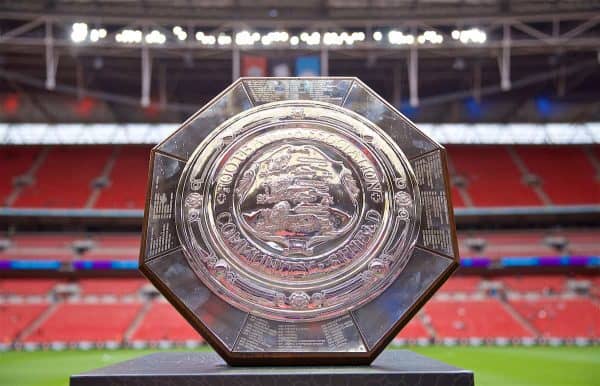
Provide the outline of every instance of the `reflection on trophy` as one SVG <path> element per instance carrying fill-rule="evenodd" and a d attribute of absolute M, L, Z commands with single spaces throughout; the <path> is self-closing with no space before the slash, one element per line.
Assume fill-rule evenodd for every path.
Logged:
<path fill-rule="evenodd" d="M 333 160 L 314 146 L 285 146 L 262 156 L 244 174 L 236 191 L 241 206 L 245 209 L 242 213 L 242 223 L 248 231 L 253 233 L 262 240 L 273 242 L 284 248 L 284 255 L 296 254 L 309 256 L 313 254 L 313 246 L 338 237 L 346 233 L 358 218 L 356 213 L 358 188 L 350 171 L 343 166 L 342 162 Z M 336 202 L 352 201 L 354 211 L 350 214 L 337 207 Z"/>

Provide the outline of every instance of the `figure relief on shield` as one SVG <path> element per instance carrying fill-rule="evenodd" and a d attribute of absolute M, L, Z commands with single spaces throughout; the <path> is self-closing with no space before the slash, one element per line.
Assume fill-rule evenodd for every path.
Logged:
<path fill-rule="evenodd" d="M 359 218 L 359 189 L 350 169 L 345 166 L 341 160 L 335 160 L 323 150 L 311 144 L 285 145 L 275 147 L 252 162 L 243 173 L 236 187 L 241 225 L 250 234 L 286 256 L 313 256 L 315 247 L 328 241 L 340 238 L 353 228 Z"/>

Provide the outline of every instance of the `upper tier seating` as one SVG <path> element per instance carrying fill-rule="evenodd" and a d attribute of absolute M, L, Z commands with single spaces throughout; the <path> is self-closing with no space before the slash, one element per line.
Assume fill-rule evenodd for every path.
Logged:
<path fill-rule="evenodd" d="M 593 165 L 581 146 L 514 146 L 516 157 L 512 157 L 507 146 L 483 146 L 449 145 L 448 153 L 456 174 L 463 177 L 466 181 L 465 192 L 475 207 L 528 206 L 539 206 L 544 204 L 532 187 L 524 183 L 525 177 L 517 165 L 520 159 L 526 169 L 540 178 L 542 192 L 546 193 L 552 203 L 560 205 L 600 203 L 600 183 Z M 101 175 L 112 156 L 114 147 L 102 146 L 84 147 L 62 146 L 50 147 L 46 157 L 33 177 L 33 184 L 24 188 L 16 197 L 13 207 L 72 208 L 82 208 L 88 203 L 99 209 L 143 209 L 148 182 L 148 164 L 150 147 L 129 145 L 119 147 L 119 152 L 108 176 L 108 185 L 100 189 L 98 197 L 91 201 L 92 182 Z M 13 179 L 28 172 L 42 149 L 37 147 L 7 147 L 0 150 L 0 159 L 4 165 L 0 170 L 0 206 L 14 190 Z M 462 207 L 466 205 L 457 187 L 452 186 L 452 200 L 455 206 Z M 600 150 L 596 149 L 594 154 L 598 161 Z"/>
<path fill-rule="evenodd" d="M 596 338 L 600 337 L 600 307 L 589 300 L 584 298 L 576 299 L 564 299 L 543 298 L 535 300 L 523 299 L 511 301 L 512 306 L 536 328 L 541 332 L 543 336 L 548 338 L 555 337 L 568 338 L 585 337 Z"/>
<path fill-rule="evenodd" d="M 146 193 L 148 181 L 149 147 L 144 147 L 130 146 L 122 148 L 113 167 L 109 177 L 110 181 L 109 186 L 102 190 L 100 195 L 95 205 L 96 208 L 140 209 L 144 207 Z"/>
<path fill-rule="evenodd" d="M 14 188 L 14 179 L 25 174 L 31 167 L 35 159 L 41 150 L 37 147 L 0 147 L 0 206 L 4 206 L 8 197 Z"/>
<path fill-rule="evenodd" d="M 100 342 L 114 341 L 121 342 L 125 332 L 141 309 L 141 303 L 127 304 L 96 304 L 74 303 L 64 303 L 59 305 L 49 317 L 35 330 L 25 338 L 25 342 L 44 343 L 60 342 L 69 343 L 81 341 Z"/>
<path fill-rule="evenodd" d="M 455 300 L 442 301 L 434 299 L 425 305 L 425 314 L 430 317 L 431 323 L 438 337 L 464 339 L 474 337 L 486 339 L 495 337 L 514 338 L 532 337 L 534 335 L 529 331 L 511 315 L 497 299 L 491 299 L 459 301 Z"/>
<path fill-rule="evenodd" d="M 167 303 L 156 301 L 152 305 L 142 322 L 134 332 L 131 338 L 134 341 L 141 341 L 156 342 L 166 340 L 177 342 L 192 341 L 190 340 L 203 341 L 202 337 L 191 326 L 175 309 L 173 306 Z"/>
<path fill-rule="evenodd" d="M 17 207 L 71 208 L 81 208 L 85 206 L 93 189 L 92 183 L 94 179 L 100 176 L 112 151 L 111 147 L 95 146 L 93 147 L 51 147 L 47 156 L 35 176 L 35 182 L 20 193 L 12 206 Z"/>
<path fill-rule="evenodd" d="M 467 182 L 466 189 L 472 199 L 474 206 L 486 207 L 509 206 L 534 206 L 542 204 L 532 188 L 523 183 L 521 174 L 505 147 L 495 146 L 449 146 L 448 150 L 450 158 L 454 165 L 457 174 L 466 178 Z"/>
<path fill-rule="evenodd" d="M 451 188 L 452 200 L 453 207 L 464 207 L 466 206 L 464 201 L 457 187 L 456 186 L 452 186 Z"/>
<path fill-rule="evenodd" d="M 16 338 L 18 334 L 40 316 L 48 306 L 47 304 L 0 304 L 0 343 L 5 344 L 9 344 Z"/>
<path fill-rule="evenodd" d="M 600 182 L 596 177 L 596 173 L 592 165 L 587 158 L 581 147 L 569 146 L 520 146 L 515 149 L 530 171 L 541 178 L 543 190 L 547 193 L 552 203 L 560 205 L 573 204 L 585 204 L 600 203 Z"/>

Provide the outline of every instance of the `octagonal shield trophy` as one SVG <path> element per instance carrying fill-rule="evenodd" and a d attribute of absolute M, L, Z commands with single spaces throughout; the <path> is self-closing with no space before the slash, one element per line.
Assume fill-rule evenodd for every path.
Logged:
<path fill-rule="evenodd" d="M 143 273 L 222 357 L 231 365 L 258 365 L 369 364 L 381 352 L 458 266 L 458 253 L 450 194 L 445 150 L 357 78 L 242 78 L 225 90 L 152 150 L 140 265 Z"/>

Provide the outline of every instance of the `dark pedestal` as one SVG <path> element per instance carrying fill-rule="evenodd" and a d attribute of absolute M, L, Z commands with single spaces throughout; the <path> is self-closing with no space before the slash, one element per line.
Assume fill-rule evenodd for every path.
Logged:
<path fill-rule="evenodd" d="M 99 369 L 71 376 L 70 386 L 264 386 L 372 386 L 474 386 L 473 372 L 447 365 L 407 350 L 390 350 L 384 352 L 369 366 L 319 366 L 279 367 L 229 367 L 216 353 L 202 352 L 173 352 L 152 354 Z"/>

